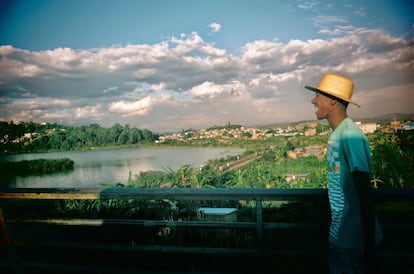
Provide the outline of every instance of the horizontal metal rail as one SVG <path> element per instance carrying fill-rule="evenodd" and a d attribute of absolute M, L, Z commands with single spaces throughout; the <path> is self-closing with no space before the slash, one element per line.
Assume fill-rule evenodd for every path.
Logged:
<path fill-rule="evenodd" d="M 96 200 L 101 199 L 159 199 L 182 200 L 254 200 L 258 199 L 265 200 L 287 200 L 313 198 L 312 199 L 326 196 L 326 190 L 320 189 L 265 189 L 259 188 L 255 189 L 237 188 L 143 188 L 45 188 L 8 188 L 0 189 L 0 200 L 15 199 L 40 199 L 44 200 L 51 199 L 55 200 L 62 199 Z"/>
<path fill-rule="evenodd" d="M 263 257 L 277 255 L 299 257 L 303 256 L 320 257 L 322 250 L 288 250 L 268 249 L 264 248 L 264 231 L 284 229 L 290 230 L 294 229 L 317 230 L 321 227 L 315 223 L 271 223 L 263 221 L 263 201 L 327 201 L 327 189 L 251 189 L 241 188 L 221 189 L 199 188 L 82 188 L 0 188 L 0 229 L 3 239 L 2 244 L 10 249 L 10 255 L 8 261 L 0 260 L 0 265 L 7 265 L 14 268 L 16 274 L 22 273 L 25 267 L 49 268 L 52 264 L 21 260 L 18 255 L 18 251 L 21 246 L 30 246 L 46 248 L 59 247 L 58 248 L 118 251 L 165 252 L 216 254 L 232 254 L 236 256 L 256 256 L 259 270 L 263 266 Z M 144 220 L 118 219 L 46 218 L 15 218 L 11 216 L 3 216 L 3 208 L 7 206 L 9 200 L 107 200 L 108 199 L 123 200 L 127 199 L 148 200 L 229 201 L 254 201 L 256 206 L 256 218 L 254 222 L 228 222 L 206 221 Z M 58 226 L 68 226 L 91 227 L 126 225 L 141 227 L 199 228 L 208 229 L 228 228 L 252 230 L 256 232 L 256 239 L 257 245 L 255 249 L 231 248 L 223 248 L 187 246 L 139 245 L 75 242 L 21 241 L 13 229 L 13 225 L 32 225 L 34 224 L 44 224 Z M 414 189 L 377 189 L 373 191 L 375 202 L 384 202 L 403 201 L 414 202 Z M 405 253 L 387 252 L 380 255 L 407 260 L 414 259 L 414 253 Z M 391 229 L 398 230 L 402 228 L 401 224 L 386 224 Z M 403 224 L 404 229 L 413 230 L 414 224 Z M 67 269 L 74 266 L 61 267 Z"/>
<path fill-rule="evenodd" d="M 101 199 L 126 199 L 130 198 L 137 199 L 160 199 L 183 200 L 258 200 L 287 201 L 301 199 L 299 200 L 326 198 L 327 193 L 327 189 L 276 189 L 254 188 L 251 189 L 245 188 L 148 188 L 0 188 L 0 200 L 19 199 L 31 199 L 29 200 L 42 199 L 44 200 L 51 199 L 55 200 L 64 199 L 96 200 Z M 388 189 L 375 189 L 373 192 L 374 197 L 377 201 L 398 199 L 400 201 L 412 201 L 414 198 L 414 189 Z"/>

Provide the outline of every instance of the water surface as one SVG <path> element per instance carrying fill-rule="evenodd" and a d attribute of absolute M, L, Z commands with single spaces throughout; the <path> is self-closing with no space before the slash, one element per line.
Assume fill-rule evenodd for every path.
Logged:
<path fill-rule="evenodd" d="M 179 169 L 182 165 L 190 165 L 194 167 L 198 167 L 209 160 L 224 158 L 241 154 L 245 150 L 237 148 L 129 148 L 127 149 L 99 150 L 87 151 L 75 151 L 48 153 L 36 153 L 12 155 L 1 155 L 0 160 L 15 161 L 38 159 L 55 159 L 68 158 L 74 161 L 74 171 L 71 172 L 42 176 L 15 177 L 7 179 L 8 181 L 2 184 L 11 187 L 98 187 L 103 183 L 109 184 L 126 183 L 130 172 L 137 174 L 142 171 L 155 170 L 165 171 L 170 169 L 175 170 Z"/>

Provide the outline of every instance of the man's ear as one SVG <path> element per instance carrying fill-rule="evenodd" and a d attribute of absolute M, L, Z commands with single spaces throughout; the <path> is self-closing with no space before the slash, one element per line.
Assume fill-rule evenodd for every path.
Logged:
<path fill-rule="evenodd" d="M 335 104 L 339 103 L 337 99 L 331 98 L 330 99 L 330 103 L 331 105 L 335 105 Z"/>

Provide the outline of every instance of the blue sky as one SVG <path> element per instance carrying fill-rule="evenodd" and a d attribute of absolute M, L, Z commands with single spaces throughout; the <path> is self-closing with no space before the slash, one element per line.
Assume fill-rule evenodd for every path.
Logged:
<path fill-rule="evenodd" d="M 137 44 L 147 43 L 151 44 L 158 43 L 166 37 L 175 36 L 196 31 L 207 41 L 212 41 L 219 47 L 234 51 L 247 42 L 263 39 L 287 42 L 292 39 L 300 39 L 304 40 L 327 37 L 319 32 L 320 27 L 313 22 L 317 16 L 336 17 L 338 21 L 345 20 L 353 23 L 356 27 L 361 26 L 381 28 L 398 36 L 407 35 L 413 22 L 413 1 L 390 0 L 368 1 L 279 1 L 213 0 L 209 1 L 195 0 L 123 0 L 119 1 L 107 0 L 44 0 L 6 1 L 2 0 L 1 43 L 31 50 L 42 50 L 60 47 L 70 47 L 76 49 L 107 47 L 114 45 Z M 213 38 L 209 25 L 216 21 L 223 27 Z"/>
<path fill-rule="evenodd" d="M 363 107 L 349 110 L 355 119 L 393 112 L 412 112 L 414 55 L 413 45 L 414 1 L 270 1 L 214 0 L 205 1 L 175 0 L 121 1 L 97 0 L 42 0 L 0 1 L 0 120 L 26 120 L 78 124 L 98 123 L 106 127 L 118 122 L 156 131 L 177 131 L 188 128 L 202 128 L 229 122 L 247 125 L 262 125 L 277 122 L 314 119 L 314 111 L 310 101 L 313 95 L 303 89 L 304 84 L 316 85 L 322 73 L 329 71 L 343 73 L 356 81 L 354 97 Z"/>

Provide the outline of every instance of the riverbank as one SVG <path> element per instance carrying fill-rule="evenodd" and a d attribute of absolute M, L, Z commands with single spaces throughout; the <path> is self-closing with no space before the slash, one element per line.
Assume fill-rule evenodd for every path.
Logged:
<path fill-rule="evenodd" d="M 220 147 L 242 148 L 242 146 L 238 144 L 223 144 L 219 145 L 215 144 L 197 144 L 179 143 L 173 144 L 167 143 L 169 144 L 159 143 L 142 143 L 144 144 L 122 145 L 109 145 L 103 146 L 89 147 L 74 149 L 67 150 L 57 149 L 41 150 L 31 151 L 17 151 L 12 152 L 8 151 L 0 151 L 0 155 L 14 155 L 32 153 L 44 153 L 67 152 L 73 152 L 94 151 L 107 150 L 128 149 L 132 149 L 147 148 L 154 149 L 161 148 L 159 149 L 168 148 L 222 148 Z"/>
<path fill-rule="evenodd" d="M 198 170 L 201 165 L 212 161 L 216 161 L 220 163 L 231 157 L 235 158 L 244 153 L 245 149 L 233 148 L 229 147 L 225 148 L 215 147 L 172 147 L 156 146 L 158 147 L 138 148 L 97 149 L 95 150 L 71 151 L 47 153 L 31 153 L 0 156 L 0 161 L 18 162 L 24 160 L 47 159 L 58 159 L 67 158 L 74 161 L 74 170 L 70 172 L 50 174 L 43 176 L 27 176 L 29 177 L 16 176 L 9 180 L 9 187 L 99 187 L 103 184 L 108 185 L 115 185 L 118 183 L 126 184 L 130 179 L 130 173 L 133 180 L 138 173 L 149 171 L 158 171 L 169 172 L 178 170 L 183 166 L 190 166 Z"/>
<path fill-rule="evenodd" d="M 67 158 L 61 159 L 45 159 L 25 160 L 14 162 L 10 162 L 0 161 L 0 173 L 4 176 L 31 176 L 35 175 L 38 176 L 52 174 L 54 173 L 72 171 L 74 168 L 74 161 Z"/>

